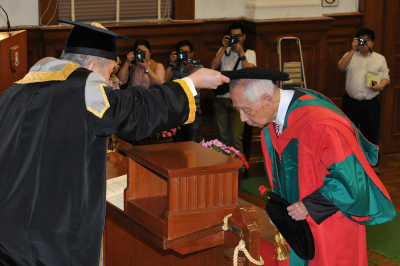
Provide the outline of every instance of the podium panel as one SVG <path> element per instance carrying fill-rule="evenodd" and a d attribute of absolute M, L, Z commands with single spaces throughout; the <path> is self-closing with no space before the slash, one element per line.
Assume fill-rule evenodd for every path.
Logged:
<path fill-rule="evenodd" d="M 10 36 L 8 32 L 0 32 L 0 57 L 1 61 L 0 68 L 0 95 L 10 86 L 16 81 L 20 80 L 26 75 L 27 71 L 27 33 L 24 29 L 20 31 L 12 31 Z"/>

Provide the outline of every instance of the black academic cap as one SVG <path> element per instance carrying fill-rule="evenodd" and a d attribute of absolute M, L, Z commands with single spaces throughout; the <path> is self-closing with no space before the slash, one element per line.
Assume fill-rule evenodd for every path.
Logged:
<path fill-rule="evenodd" d="M 265 68 L 255 67 L 252 67 L 248 68 L 243 68 L 239 70 L 229 71 L 222 71 L 221 73 L 226 76 L 230 78 L 231 80 L 238 79 L 263 79 L 277 81 L 285 81 L 289 80 L 289 75 L 286 73 L 276 70 L 269 69 Z"/>
<path fill-rule="evenodd" d="M 291 204 L 274 192 L 270 192 L 268 195 L 269 198 L 267 202 L 266 209 L 268 215 L 281 234 L 285 239 L 297 256 L 304 260 L 310 260 L 314 258 L 315 252 L 314 241 L 312 233 L 310 228 L 306 220 L 297 221 L 291 218 L 288 213 L 287 207 L 291 205 Z"/>
<path fill-rule="evenodd" d="M 93 25 L 61 19 L 57 21 L 64 23 L 74 25 L 67 38 L 64 49 L 66 53 L 73 53 L 78 54 L 91 55 L 100 57 L 112 60 L 117 61 L 118 49 L 117 38 L 121 38 L 125 39 L 129 41 L 131 39 L 129 37 L 116 33 L 101 27 L 101 25 L 97 23 Z"/>

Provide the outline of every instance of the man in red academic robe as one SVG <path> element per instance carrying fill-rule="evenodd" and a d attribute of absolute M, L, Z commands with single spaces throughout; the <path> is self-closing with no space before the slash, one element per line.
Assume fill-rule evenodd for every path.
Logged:
<path fill-rule="evenodd" d="M 377 224 L 389 221 L 397 214 L 385 188 L 370 166 L 376 163 L 378 147 L 366 141 L 347 117 L 323 95 L 310 90 L 288 88 L 283 90 L 276 87 L 271 80 L 288 80 L 287 74 L 278 71 L 256 68 L 248 68 L 228 74 L 231 79 L 231 96 L 235 107 L 239 110 L 242 120 L 253 126 L 263 128 L 261 135 L 262 146 L 267 174 L 273 191 L 291 204 L 287 209 L 289 216 L 296 221 L 306 220 L 311 230 L 315 246 L 315 256 L 309 260 L 302 260 L 292 249 L 289 258 L 280 264 L 285 265 L 308 265 L 321 266 L 342 265 L 367 266 L 365 224 Z"/>

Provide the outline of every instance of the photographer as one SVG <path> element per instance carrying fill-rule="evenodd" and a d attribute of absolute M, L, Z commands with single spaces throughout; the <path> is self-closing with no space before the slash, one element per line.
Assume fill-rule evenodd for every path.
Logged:
<path fill-rule="evenodd" d="M 256 55 L 254 51 L 249 49 L 244 48 L 244 43 L 246 36 L 243 25 L 234 22 L 229 28 L 229 35 L 224 36 L 222 40 L 223 45 L 218 52 L 212 62 L 211 68 L 215 70 L 228 71 L 256 66 Z M 244 122 L 241 121 L 239 111 L 232 105 L 232 101 L 230 97 L 230 92 L 217 96 L 213 104 L 218 134 L 218 139 L 225 144 L 233 147 L 243 153 L 243 144 L 242 142 L 244 126 Z"/>
<path fill-rule="evenodd" d="M 161 84 L 165 82 L 165 70 L 162 64 L 155 62 L 151 57 L 151 48 L 148 40 L 140 39 L 136 41 L 133 47 L 133 52 L 127 53 L 127 59 L 120 69 L 117 75 L 120 80 L 123 84 L 127 83 L 129 79 L 129 86 L 140 85 L 147 87 L 153 84 Z M 136 60 L 135 57 L 135 52 L 136 54 Z"/>
<path fill-rule="evenodd" d="M 176 50 L 170 54 L 170 62 L 166 69 L 166 80 L 169 81 L 170 80 L 181 79 L 188 76 L 204 66 L 201 64 L 200 60 L 193 60 L 193 47 L 192 43 L 188 40 L 184 40 L 179 42 L 176 46 Z M 200 90 L 195 97 L 196 110 L 196 114 L 194 122 L 190 124 L 182 125 L 178 131 L 175 137 L 175 141 L 179 142 L 184 141 L 194 141 L 198 143 L 202 125 L 202 119 L 200 103 Z"/>
<path fill-rule="evenodd" d="M 379 145 L 378 136 L 380 121 L 380 104 L 377 96 L 389 82 L 389 70 L 385 59 L 382 55 L 372 51 L 375 38 L 374 31 L 364 28 L 358 31 L 352 43 L 352 49 L 347 53 L 343 57 L 339 62 L 339 69 L 346 72 L 346 92 L 342 102 L 342 110 L 348 117 L 360 130 L 367 140 L 376 145 Z M 380 80 L 367 83 L 367 74 L 379 76 Z M 376 164 L 374 171 L 379 175 L 379 170 Z"/>

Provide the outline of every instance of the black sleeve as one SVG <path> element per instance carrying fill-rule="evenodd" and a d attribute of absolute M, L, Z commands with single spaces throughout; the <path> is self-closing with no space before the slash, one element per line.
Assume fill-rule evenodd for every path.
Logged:
<path fill-rule="evenodd" d="M 340 209 L 335 206 L 335 205 L 328 200 L 321 194 L 319 190 L 316 190 L 316 191 L 302 199 L 302 201 L 310 215 L 317 224 L 320 224 L 326 219 L 335 213 Z"/>
<path fill-rule="evenodd" d="M 174 128 L 184 124 L 190 118 L 195 115 L 195 105 L 193 95 L 188 95 L 180 84 L 176 82 L 167 82 L 163 84 L 153 84 L 148 88 L 141 86 L 135 86 L 129 87 L 125 90 L 112 90 L 112 88 L 106 88 L 106 93 L 110 106 L 101 118 L 91 114 L 91 118 L 96 136 L 106 136 L 111 134 L 115 134 L 125 140 L 132 141 L 145 138 L 152 134 Z M 193 103 L 189 100 L 193 97 Z"/>

